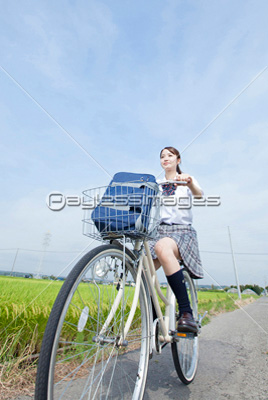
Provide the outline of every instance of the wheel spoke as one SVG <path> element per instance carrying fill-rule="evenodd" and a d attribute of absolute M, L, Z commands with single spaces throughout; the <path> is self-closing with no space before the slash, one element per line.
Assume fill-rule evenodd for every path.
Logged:
<path fill-rule="evenodd" d="M 127 286 L 123 288 L 124 292 L 116 310 L 110 313 L 118 294 L 118 283 L 123 270 L 123 252 L 116 245 L 105 245 L 91 251 L 78 263 L 65 281 L 56 301 L 58 305 L 52 311 L 45 335 L 50 338 L 51 332 L 55 332 L 55 340 L 50 347 L 53 348 L 51 355 L 44 350 L 44 356 L 41 351 L 36 388 L 36 400 L 41 400 L 42 394 L 47 391 L 52 394 L 51 400 L 57 400 L 69 397 L 80 399 L 139 398 L 143 396 L 148 367 L 149 345 L 150 338 L 148 309 L 143 280 L 141 285 L 138 306 L 122 347 L 118 344 L 123 336 L 122 327 L 126 322 L 130 314 L 135 288 Z M 136 276 L 131 257 L 126 252 L 126 280 L 135 282 Z M 104 277 L 100 278 L 95 274 L 107 265 L 107 272 Z M 43 371 L 48 371 L 47 378 L 42 377 Z M 136 379 L 139 372 L 141 379 Z M 101 331 L 104 325 L 106 330 Z"/>

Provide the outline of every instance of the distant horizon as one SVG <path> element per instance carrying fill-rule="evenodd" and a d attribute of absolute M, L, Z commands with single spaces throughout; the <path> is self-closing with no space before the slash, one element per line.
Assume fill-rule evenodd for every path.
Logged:
<path fill-rule="evenodd" d="M 26 278 L 23 276 L 19 276 L 22 275 L 30 275 L 33 277 L 30 279 L 43 280 L 48 280 L 43 278 L 49 278 L 53 276 L 57 279 L 54 280 L 64 280 L 68 277 L 66 276 L 59 276 L 57 277 L 51 274 L 51 275 L 40 274 L 41 278 L 37 278 L 34 273 L 28 272 L 23 272 L 13 271 L 12 275 L 11 276 L 11 271 L 0 270 L 0 278 L 1 276 L 14 277 L 18 277 L 28 279 L 30 278 Z M 235 285 L 216 285 L 210 284 L 212 285 L 206 284 L 199 284 L 200 280 L 195 280 L 195 281 L 197 288 L 211 288 L 211 290 L 215 289 L 216 290 L 222 290 L 225 288 L 230 288 Z M 250 285 L 252 286 L 256 285 L 265 289 L 265 287 L 260 286 L 256 284 L 248 284 L 239 285 L 242 286 Z M 158 283 L 161 285 L 167 285 L 167 282 L 163 281 Z M 114 281 L 110 280 L 106 281 L 111 283 Z"/>

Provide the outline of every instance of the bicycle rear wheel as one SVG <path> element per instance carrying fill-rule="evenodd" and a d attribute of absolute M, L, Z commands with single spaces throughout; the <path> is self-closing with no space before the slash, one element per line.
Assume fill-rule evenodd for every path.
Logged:
<path fill-rule="evenodd" d="M 122 290 L 123 272 L 123 252 L 117 245 L 105 245 L 92 250 L 81 259 L 70 273 L 59 293 L 50 315 L 44 336 L 39 361 L 36 383 L 35 400 L 76 399 L 141 399 L 144 392 L 147 374 L 149 354 L 149 323 L 147 299 L 142 278 L 138 305 L 129 332 L 122 343 L 122 330 L 130 311 L 135 288 L 126 285 Z M 131 254 L 128 250 L 125 254 L 125 281 L 135 285 L 136 275 Z M 115 306 L 118 296 L 121 301 Z M 115 309 L 110 319 L 112 306 Z M 121 299 L 118 292 L 123 293 Z"/>
<path fill-rule="evenodd" d="M 175 367 L 177 373 L 181 381 L 186 385 L 192 382 L 195 376 L 197 368 L 198 360 L 198 335 L 194 336 L 193 334 L 187 334 L 186 337 L 182 337 L 177 341 L 175 341 L 171 344 L 173 360 Z M 193 314 L 194 319 L 198 324 L 198 306 L 197 295 L 194 283 L 189 274 L 185 269 L 184 272 L 184 278 Z"/>

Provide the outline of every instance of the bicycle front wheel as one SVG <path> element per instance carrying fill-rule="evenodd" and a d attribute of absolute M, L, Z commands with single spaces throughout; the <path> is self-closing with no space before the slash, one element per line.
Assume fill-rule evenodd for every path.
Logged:
<path fill-rule="evenodd" d="M 198 337 L 190 334 L 185 337 L 180 338 L 179 341 L 175 341 L 171 344 L 173 360 L 177 374 L 182 382 L 187 385 L 191 383 L 195 376 L 197 368 L 198 360 Z M 198 308 L 197 295 L 194 283 L 189 274 L 185 269 L 184 272 L 184 278 L 193 314 L 194 319 L 198 324 Z"/>
<path fill-rule="evenodd" d="M 132 324 L 125 338 L 123 332 L 125 323 L 130 312 L 135 289 L 136 275 L 133 258 L 128 250 L 125 254 L 125 280 L 130 286 L 123 286 L 124 269 L 124 255 L 122 249 L 115 245 L 104 245 L 92 250 L 81 259 L 70 273 L 59 293 L 50 315 L 44 336 L 38 365 L 35 400 L 78 399 L 141 399 L 144 392 L 147 374 L 149 354 L 149 324 L 148 307 L 143 280 L 141 282 L 138 305 L 136 309 Z"/>

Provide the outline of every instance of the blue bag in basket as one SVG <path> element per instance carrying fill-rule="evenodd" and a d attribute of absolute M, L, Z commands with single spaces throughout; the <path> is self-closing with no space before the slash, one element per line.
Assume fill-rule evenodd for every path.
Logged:
<path fill-rule="evenodd" d="M 126 232 L 147 233 L 150 225 L 150 217 L 153 201 L 158 191 L 158 187 L 154 175 L 122 172 L 118 172 L 113 178 L 106 190 L 98 205 L 93 211 L 91 217 L 95 225 L 101 234 L 126 233 Z"/>

